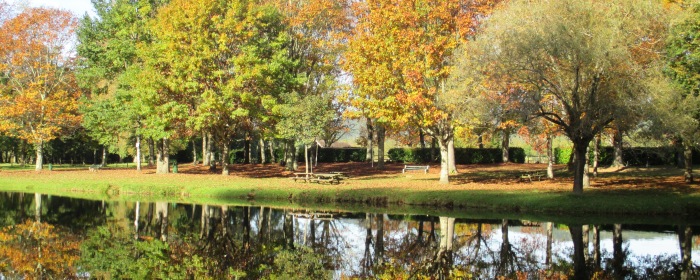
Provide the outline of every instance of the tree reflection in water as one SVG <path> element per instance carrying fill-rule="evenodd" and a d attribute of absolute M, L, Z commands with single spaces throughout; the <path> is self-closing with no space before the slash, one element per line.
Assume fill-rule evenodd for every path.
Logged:
<path fill-rule="evenodd" d="M 79 275 L 95 278 L 177 278 L 213 279 L 230 278 L 255 279 L 318 279 L 323 278 L 364 279 L 368 278 L 391 279 L 546 279 L 558 278 L 581 279 L 694 279 L 698 276 L 692 257 L 694 242 L 692 225 L 660 226 L 560 224 L 512 220 L 472 220 L 420 215 L 390 215 L 379 213 L 333 213 L 251 206 L 184 205 L 161 202 L 98 202 L 40 195 L 1 194 L 0 202 L 0 277 L 41 278 L 74 278 Z M 634 241 L 649 235 L 658 236 L 678 248 L 663 255 L 637 255 Z M 60 267 L 41 260 L 49 254 L 45 249 L 57 252 L 51 259 L 65 260 Z M 49 239 L 21 229 L 41 226 Z M 38 267 L 44 270 L 20 270 L 19 267 Z"/>

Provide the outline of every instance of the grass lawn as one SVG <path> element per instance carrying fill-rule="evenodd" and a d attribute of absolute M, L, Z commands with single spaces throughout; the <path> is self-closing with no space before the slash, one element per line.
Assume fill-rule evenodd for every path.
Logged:
<path fill-rule="evenodd" d="M 54 170 L 37 172 L 0 165 L 0 191 L 37 192 L 56 195 L 101 199 L 151 201 L 164 200 L 175 202 L 223 204 L 234 202 L 254 202 L 259 204 L 314 205 L 321 207 L 356 207 L 363 210 L 369 207 L 394 207 L 434 209 L 457 209 L 463 212 L 489 211 L 510 213 L 584 215 L 671 216 L 692 219 L 700 214 L 700 186 L 683 182 L 682 170 L 672 167 L 613 169 L 603 170 L 583 195 L 572 195 L 572 177 L 560 166 L 555 179 L 530 182 L 519 180 L 522 173 L 533 171 L 544 171 L 547 166 L 540 164 L 459 165 L 460 173 L 452 176 L 449 185 L 438 184 L 439 166 L 431 165 L 430 172 L 415 171 L 401 174 L 402 164 L 389 164 L 381 170 L 364 163 L 321 163 L 314 171 L 318 173 L 336 171 L 348 173 L 350 178 L 337 185 L 295 182 L 290 179 L 293 174 L 276 165 L 231 165 L 231 175 L 225 176 L 210 172 L 207 167 L 182 164 L 178 166 L 178 174 L 157 175 L 152 167 L 138 173 L 133 166 L 108 167 L 91 173 L 86 166 L 54 166 Z"/>

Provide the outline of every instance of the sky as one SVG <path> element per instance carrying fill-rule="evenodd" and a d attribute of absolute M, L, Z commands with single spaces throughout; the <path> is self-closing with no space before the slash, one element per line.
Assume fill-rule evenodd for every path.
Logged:
<path fill-rule="evenodd" d="M 87 12 L 94 17 L 95 14 L 92 8 L 92 4 L 90 0 L 28 0 L 20 1 L 13 1 L 19 3 L 28 3 L 29 6 L 36 7 L 48 7 L 65 9 L 73 12 L 77 17 L 81 17 Z"/>

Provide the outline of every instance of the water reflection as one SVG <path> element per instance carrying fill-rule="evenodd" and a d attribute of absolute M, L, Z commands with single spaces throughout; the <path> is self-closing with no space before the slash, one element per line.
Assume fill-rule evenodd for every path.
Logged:
<path fill-rule="evenodd" d="M 173 278 L 218 279 L 222 278 L 267 279 L 359 279 L 372 278 L 395 279 L 422 278 L 445 279 L 547 279 L 567 277 L 573 279 L 693 279 L 697 277 L 697 250 L 693 250 L 698 242 L 691 225 L 638 225 L 604 224 L 599 225 L 567 224 L 500 219 L 462 219 L 448 216 L 398 215 L 379 213 L 335 213 L 302 209 L 274 209 L 262 206 L 235 206 L 176 204 L 165 202 L 92 201 L 51 196 L 1 193 L 0 202 L 0 278 Z"/>

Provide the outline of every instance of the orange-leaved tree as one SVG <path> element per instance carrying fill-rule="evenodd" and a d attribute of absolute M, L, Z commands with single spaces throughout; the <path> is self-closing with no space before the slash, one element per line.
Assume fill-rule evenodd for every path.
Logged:
<path fill-rule="evenodd" d="M 461 110 L 459 94 L 446 90 L 446 80 L 451 71 L 451 58 L 458 45 L 472 36 L 484 15 L 492 9 L 496 1 L 459 1 L 453 0 L 441 2 L 418 0 L 409 1 L 387 0 L 368 0 L 354 4 L 354 10 L 357 23 L 349 40 L 349 49 L 346 56 L 346 69 L 352 74 L 355 91 L 352 97 L 352 105 L 359 108 L 378 124 L 378 128 L 389 126 L 403 127 L 409 125 L 421 128 L 428 134 L 436 139 L 440 147 L 441 157 L 440 183 L 449 182 L 448 147 L 453 141 L 453 115 L 456 110 Z"/>
<path fill-rule="evenodd" d="M 0 132 L 22 139 L 34 145 L 36 150 L 36 171 L 41 170 L 43 165 L 43 147 L 45 143 L 56 138 L 69 129 L 79 125 L 80 117 L 77 112 L 80 93 L 77 87 L 72 69 L 73 61 L 72 53 L 67 49 L 73 43 L 74 31 L 77 25 L 77 20 L 71 13 L 62 10 L 43 8 L 27 8 L 15 16 L 8 19 L 1 23 L 0 30 L 0 67 L 2 78 L 0 85 Z"/>

